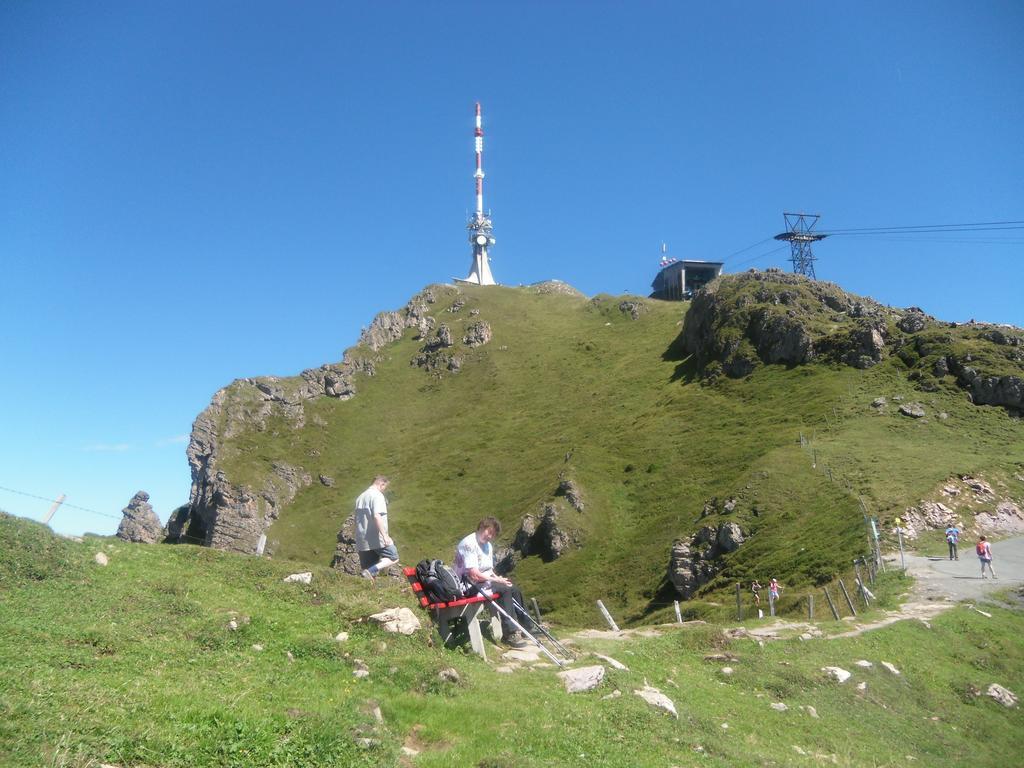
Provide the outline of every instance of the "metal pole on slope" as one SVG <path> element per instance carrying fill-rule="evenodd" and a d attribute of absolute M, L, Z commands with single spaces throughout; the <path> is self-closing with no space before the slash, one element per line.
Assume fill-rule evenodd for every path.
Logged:
<path fill-rule="evenodd" d="M 621 631 L 601 600 L 597 600 L 596 603 L 600 611 L 612 630 L 616 632 Z"/>
<path fill-rule="evenodd" d="M 66 498 L 65 494 L 61 493 L 53 503 L 50 508 L 43 521 L 44 524 L 49 524 L 54 515 L 59 507 L 62 505 Z"/>

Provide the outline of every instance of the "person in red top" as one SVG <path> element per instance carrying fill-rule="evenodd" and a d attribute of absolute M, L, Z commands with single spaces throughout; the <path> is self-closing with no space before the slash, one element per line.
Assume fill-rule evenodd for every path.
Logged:
<path fill-rule="evenodd" d="M 986 566 L 993 579 L 997 578 L 992 567 L 992 554 L 990 545 L 985 536 L 981 536 L 976 546 L 976 552 L 981 563 L 981 578 L 984 579 L 986 578 L 985 572 Z"/>

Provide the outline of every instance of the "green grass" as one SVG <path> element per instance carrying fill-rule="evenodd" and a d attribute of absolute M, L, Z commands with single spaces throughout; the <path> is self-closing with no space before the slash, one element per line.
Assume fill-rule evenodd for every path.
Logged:
<path fill-rule="evenodd" d="M 92 536 L 80 544 L 53 539 L 41 525 L 0 515 L 0 728 L 0 763 L 6 767 L 95 768 L 101 762 L 128 767 L 285 766 L 630 766 L 893 765 L 913 756 L 915 766 L 1003 766 L 1016 749 L 1021 715 L 974 693 L 996 682 L 1018 693 L 1024 690 L 1024 616 L 1018 611 L 986 606 L 993 618 L 959 607 L 925 624 L 911 620 L 849 639 L 758 643 L 727 638 L 718 624 L 663 628 L 659 637 L 585 641 L 580 648 L 617 657 L 630 671 L 609 670 L 599 690 L 569 696 L 550 668 L 503 674 L 474 656 L 431 646 L 426 629 L 410 637 L 390 635 L 361 620 L 384 606 L 413 605 L 408 589 L 396 583 L 377 587 L 315 565 L 311 586 L 281 583 L 295 565 L 185 546 L 131 545 Z M 675 700 L 679 720 L 657 713 L 632 693 L 647 681 Z M 895 576 L 876 585 L 879 596 L 890 602 L 907 584 Z M 853 671 L 854 679 L 840 686 L 820 671 L 829 664 Z M 441 682 L 438 671 L 456 668 L 460 682 Z M 369 667 L 369 678 L 352 677 L 357 658 Z M 731 653 L 735 661 L 707 662 L 708 653 Z M 92 562 L 99 549 L 111 558 L 106 568 Z M 420 750 L 416 758 L 402 758 L 403 744 Z M 887 660 L 902 672 L 897 678 L 880 667 Z M 853 666 L 859 658 L 875 662 L 871 670 Z M 351 635 L 343 644 L 332 639 L 341 630 Z M 769 708 L 779 700 L 789 707 L 784 713 Z"/>

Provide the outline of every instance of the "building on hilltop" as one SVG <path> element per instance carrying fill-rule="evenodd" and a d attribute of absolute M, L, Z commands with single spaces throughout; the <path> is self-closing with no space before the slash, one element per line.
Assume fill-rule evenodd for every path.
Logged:
<path fill-rule="evenodd" d="M 723 262 L 717 262 L 694 260 L 679 260 L 663 256 L 660 264 L 661 268 L 651 285 L 652 291 L 650 298 L 681 301 L 691 299 L 694 293 L 721 274 L 723 266 Z"/>

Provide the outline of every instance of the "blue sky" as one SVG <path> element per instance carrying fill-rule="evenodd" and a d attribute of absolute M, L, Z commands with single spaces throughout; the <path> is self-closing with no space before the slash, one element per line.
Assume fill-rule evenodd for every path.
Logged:
<path fill-rule="evenodd" d="M 54 521 L 57 531 L 111 533 L 133 492 L 145 488 L 162 519 L 189 497 L 186 434 L 215 391 L 237 377 L 292 374 L 339 358 L 378 311 L 400 307 L 422 286 L 466 275 L 470 258 L 464 226 L 473 201 L 472 104 L 483 102 L 485 134 L 485 202 L 495 222 L 494 275 L 505 285 L 561 278 L 587 293 L 649 292 L 664 240 L 675 257 L 720 260 L 783 230 L 783 210 L 821 213 L 820 230 L 1024 220 L 1024 5 L 1018 2 L 793 3 L 577 2 L 34 2 L 10 0 L 0 9 L 0 509 L 40 519 L 59 492 L 69 499 Z M 815 246 L 817 277 L 896 306 L 916 305 L 945 320 L 987 320 L 1024 326 L 1024 230 L 831 238 Z M 726 271 L 787 265 L 788 251 L 772 240 L 726 260 Z"/>

